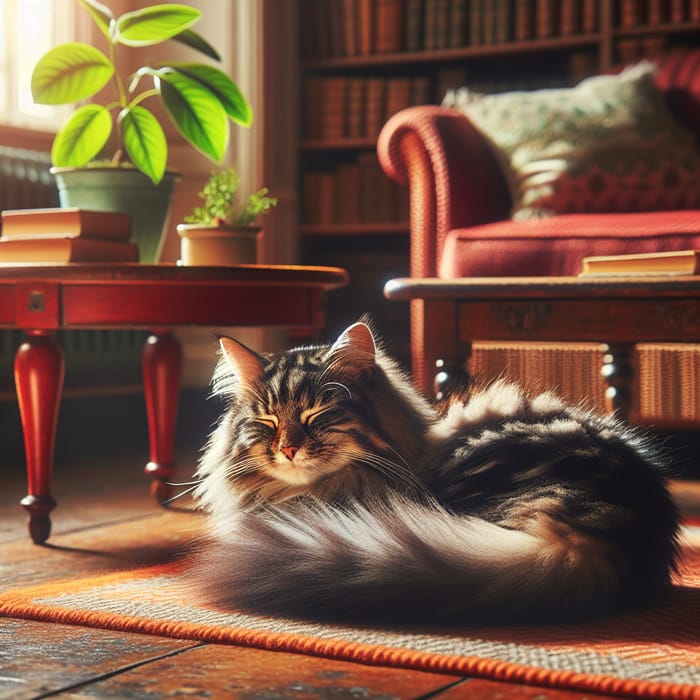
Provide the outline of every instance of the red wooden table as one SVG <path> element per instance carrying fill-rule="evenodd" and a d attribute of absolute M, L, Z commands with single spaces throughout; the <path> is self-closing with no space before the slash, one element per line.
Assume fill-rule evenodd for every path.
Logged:
<path fill-rule="evenodd" d="M 56 426 L 64 376 L 63 355 L 54 338 L 57 329 L 142 328 L 151 331 L 143 351 L 143 378 L 148 420 L 151 459 L 146 466 L 156 497 L 162 500 L 168 497 L 167 479 L 173 474 L 174 433 L 180 384 L 181 348 L 171 329 L 178 326 L 279 326 L 317 331 L 323 326 L 322 297 L 327 290 L 346 284 L 348 274 L 340 268 L 281 266 L 192 267 L 170 265 L 98 264 L 0 266 L 0 327 L 24 329 L 27 338 L 18 348 L 15 359 L 15 380 L 26 450 L 28 494 L 20 503 L 29 512 L 29 532 L 35 544 L 47 541 L 51 526 L 49 515 L 57 503 L 50 493 Z"/>

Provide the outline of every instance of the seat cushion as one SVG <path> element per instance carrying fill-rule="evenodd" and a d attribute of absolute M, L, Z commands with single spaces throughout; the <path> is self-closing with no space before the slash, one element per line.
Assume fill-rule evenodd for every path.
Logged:
<path fill-rule="evenodd" d="M 443 278 L 486 276 L 524 276 L 577 275 L 581 270 L 583 258 L 588 256 L 626 254 L 691 249 L 700 249 L 700 210 L 598 214 L 569 214 L 538 220 L 515 221 L 511 220 L 455 230 L 448 233 L 439 263 L 438 274 Z"/>

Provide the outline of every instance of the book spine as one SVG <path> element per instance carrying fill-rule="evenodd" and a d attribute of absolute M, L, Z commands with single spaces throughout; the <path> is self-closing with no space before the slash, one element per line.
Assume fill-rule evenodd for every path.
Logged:
<path fill-rule="evenodd" d="M 342 76 L 322 77 L 321 100 L 321 138 L 329 140 L 340 139 L 344 137 L 346 133 L 345 125 L 346 117 L 346 91 L 347 79 Z"/>
<path fill-rule="evenodd" d="M 386 103 L 384 120 L 401 110 L 410 106 L 411 102 L 412 80 L 407 78 L 392 78 L 387 80 L 386 89 Z"/>
<path fill-rule="evenodd" d="M 468 0 L 451 0 L 450 6 L 449 29 L 449 34 L 448 45 L 452 48 L 457 48 L 468 44 Z"/>
<path fill-rule="evenodd" d="M 436 49 L 436 30 L 437 8 L 437 0 L 425 0 L 424 7 L 423 36 L 423 48 L 430 51 Z"/>
<path fill-rule="evenodd" d="M 619 11 L 619 26 L 624 27 L 631 27 L 638 26 L 642 21 L 642 4 L 637 0 L 621 0 Z"/>
<path fill-rule="evenodd" d="M 358 21 L 359 35 L 358 44 L 359 54 L 364 55 L 368 55 L 372 53 L 374 42 L 375 27 L 374 20 L 374 11 L 373 0 L 358 0 Z"/>
<path fill-rule="evenodd" d="M 349 77 L 347 85 L 347 104 L 346 111 L 347 117 L 346 132 L 346 136 L 353 138 L 361 138 L 365 133 L 365 105 L 366 79 L 362 77 Z"/>
<path fill-rule="evenodd" d="M 490 0 L 471 0 L 470 4 L 469 21 L 469 46 L 477 46 L 483 44 L 483 2 L 490 2 Z"/>
<path fill-rule="evenodd" d="M 322 124 L 322 111 L 323 107 L 322 96 L 322 90 L 323 78 L 310 76 L 305 79 L 304 88 L 305 97 L 304 104 L 304 118 L 303 131 L 305 138 L 313 140 L 321 138 L 323 133 Z"/>
<path fill-rule="evenodd" d="M 514 23 L 514 37 L 516 41 L 524 41 L 533 38 L 535 34 L 534 29 L 534 0 L 515 0 L 514 12 L 515 16 Z"/>
<path fill-rule="evenodd" d="M 374 43 L 374 53 L 389 53 L 398 52 L 403 49 L 404 24 L 404 16 L 402 0 L 376 0 L 376 5 Z"/>
<path fill-rule="evenodd" d="M 685 4 L 684 0 L 671 0 L 670 17 L 670 21 L 676 23 L 684 21 L 685 17 Z"/>
<path fill-rule="evenodd" d="M 485 45 L 493 44 L 495 40 L 495 4 L 501 0 L 486 0 L 482 3 L 481 10 L 481 43 Z"/>
<path fill-rule="evenodd" d="M 513 10 L 511 0 L 498 0 L 495 10 L 496 15 L 495 20 L 495 42 L 501 44 L 512 41 L 514 34 L 513 19 Z"/>
<path fill-rule="evenodd" d="M 366 107 L 365 136 L 373 139 L 377 137 L 385 121 L 385 80 L 381 78 L 368 78 L 366 86 Z"/>
<path fill-rule="evenodd" d="M 581 31 L 581 7 L 580 0 L 562 0 L 560 16 L 560 34 L 563 36 L 569 36 L 577 34 Z"/>
<path fill-rule="evenodd" d="M 557 13 L 558 7 L 556 0 L 537 0 L 536 5 L 536 36 L 541 39 L 554 37 L 557 33 L 558 21 Z"/>
<path fill-rule="evenodd" d="M 658 25 L 666 21 L 667 16 L 666 11 L 668 8 L 668 4 L 667 0 L 648 0 L 647 17 L 647 24 L 654 26 Z"/>
<path fill-rule="evenodd" d="M 328 35 L 329 48 L 328 52 L 330 57 L 337 58 L 346 56 L 345 40 L 343 22 L 343 0 L 327 0 L 325 7 L 325 17 L 326 31 Z"/>
<path fill-rule="evenodd" d="M 695 22 L 700 21 L 700 0 L 689 0 L 688 15 L 690 21 Z"/>
<path fill-rule="evenodd" d="M 357 5 L 357 0 L 342 0 L 342 5 L 341 9 L 342 15 L 342 30 L 344 50 L 345 55 L 349 57 L 355 56 L 359 53 L 358 40 Z"/>
<path fill-rule="evenodd" d="M 404 43 L 406 51 L 415 52 L 421 50 L 424 45 L 424 30 L 425 0 L 406 0 L 404 29 L 405 35 Z"/>
<path fill-rule="evenodd" d="M 582 33 L 593 33 L 597 31 L 599 19 L 598 14 L 598 0 L 582 0 L 581 19 L 581 29 Z"/>
<path fill-rule="evenodd" d="M 435 7 L 434 30 L 434 39 L 433 43 L 435 49 L 445 49 L 449 47 L 450 21 L 450 0 L 435 0 L 436 5 Z"/>

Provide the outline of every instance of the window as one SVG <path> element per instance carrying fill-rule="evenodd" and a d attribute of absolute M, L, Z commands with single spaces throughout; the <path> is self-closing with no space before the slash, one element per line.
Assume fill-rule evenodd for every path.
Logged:
<path fill-rule="evenodd" d="M 16 126 L 53 129 L 60 125 L 68 114 L 70 108 L 59 106 L 34 105 L 31 94 L 30 84 L 33 67 L 40 56 L 58 43 L 74 40 L 76 35 L 74 18 L 75 0 L 0 0 L 0 122 Z"/>

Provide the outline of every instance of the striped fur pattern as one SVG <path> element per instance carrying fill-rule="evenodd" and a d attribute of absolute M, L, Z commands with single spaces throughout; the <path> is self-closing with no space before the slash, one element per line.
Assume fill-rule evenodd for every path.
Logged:
<path fill-rule="evenodd" d="M 229 407 L 210 439 L 199 466 L 195 496 L 210 515 L 211 535 L 194 558 L 197 586 L 214 603 L 268 613 L 324 619 L 454 623 L 548 621 L 579 618 L 653 600 L 668 588 L 675 565 L 679 517 L 664 484 L 665 463 L 656 448 L 637 432 L 610 417 L 593 415 L 546 393 L 531 398 L 518 387 L 501 381 L 453 402 L 439 415 L 378 346 L 370 327 L 362 321 L 348 328 L 332 346 L 296 349 L 274 356 L 261 356 L 231 339 L 222 339 L 222 358 L 214 378 L 215 391 L 227 399 Z"/>

